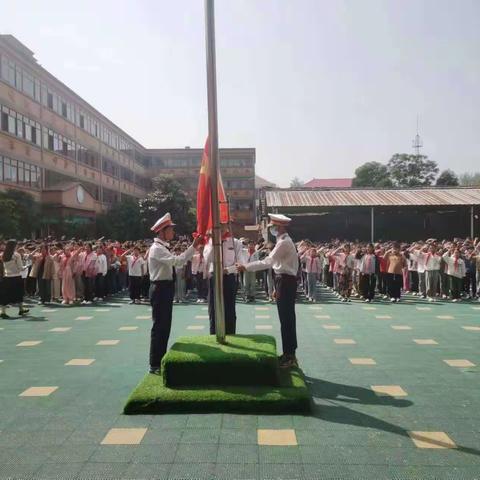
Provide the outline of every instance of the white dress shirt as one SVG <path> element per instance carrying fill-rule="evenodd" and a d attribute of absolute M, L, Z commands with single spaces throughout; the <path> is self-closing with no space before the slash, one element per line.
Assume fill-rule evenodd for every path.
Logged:
<path fill-rule="evenodd" d="M 222 240 L 222 249 L 223 269 L 227 270 L 228 274 L 236 273 L 236 263 L 244 264 L 245 258 L 243 250 L 243 244 L 238 240 L 230 236 L 224 240 Z M 214 269 L 213 264 L 214 260 L 212 239 L 210 239 L 204 250 L 204 256 L 208 273 L 212 274 Z"/>
<path fill-rule="evenodd" d="M 143 268 L 142 268 L 145 262 L 143 258 L 139 255 L 140 256 L 136 257 L 133 255 L 127 255 L 126 257 L 128 268 L 128 275 L 131 276 L 142 276 L 143 274 Z"/>
<path fill-rule="evenodd" d="M 426 257 L 426 256 L 425 252 L 422 252 L 418 250 L 417 250 L 410 253 L 410 257 L 415 261 L 417 262 L 417 272 L 420 273 L 425 273 L 426 269 L 425 261 Z"/>
<path fill-rule="evenodd" d="M 177 256 L 172 254 L 167 248 L 168 244 L 155 237 L 154 242 L 150 248 L 148 255 L 148 267 L 150 274 L 150 281 L 173 280 L 173 271 L 171 267 L 182 266 L 192 258 L 195 252 L 195 248 L 191 246 L 184 252 Z"/>
<path fill-rule="evenodd" d="M 95 267 L 97 275 L 98 274 L 102 274 L 104 277 L 107 273 L 107 260 L 105 255 L 103 254 L 98 254 L 96 258 Z"/>
<path fill-rule="evenodd" d="M 277 237 L 277 242 L 275 246 L 268 256 L 264 259 L 244 265 L 247 271 L 257 271 L 272 268 L 276 274 L 286 274 L 296 276 L 298 272 L 299 262 L 298 254 L 292 240 L 288 234 L 284 232 L 281 236 Z"/>
<path fill-rule="evenodd" d="M 21 276 L 24 269 L 24 267 L 21 255 L 17 252 L 13 252 L 11 260 L 2 262 L 4 263 L 4 277 L 14 277 Z"/>
<path fill-rule="evenodd" d="M 466 269 L 464 260 L 461 258 L 455 259 L 454 257 L 450 257 L 448 251 L 443 255 L 443 259 L 447 265 L 447 272 L 446 270 L 447 275 L 453 276 L 459 278 L 464 278 L 466 275 Z"/>

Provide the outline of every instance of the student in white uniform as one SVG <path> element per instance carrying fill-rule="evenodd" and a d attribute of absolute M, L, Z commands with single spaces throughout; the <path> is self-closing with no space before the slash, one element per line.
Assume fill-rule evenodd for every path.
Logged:
<path fill-rule="evenodd" d="M 138 246 L 133 247 L 135 248 L 129 250 L 122 255 L 122 258 L 125 258 L 127 262 L 129 281 L 130 304 L 140 304 L 140 298 L 145 261 L 140 254 L 140 250 Z"/>
<path fill-rule="evenodd" d="M 225 325 L 225 333 L 231 335 L 235 334 L 236 330 L 236 310 L 235 306 L 237 287 L 237 270 L 235 266 L 237 262 L 244 262 L 243 246 L 241 242 L 230 234 L 228 224 L 222 224 L 222 249 L 223 269 L 224 273 L 223 278 L 223 291 L 224 303 Z M 205 247 L 204 254 L 207 270 L 209 273 L 209 291 L 208 295 L 209 301 L 210 334 L 216 334 L 215 319 L 214 292 L 214 281 L 213 274 L 214 270 L 213 261 L 213 246 L 211 238 L 209 242 Z"/>
<path fill-rule="evenodd" d="M 256 272 L 244 272 L 245 292 L 246 303 L 255 302 L 256 284 Z M 248 248 L 244 251 L 244 255 L 246 263 L 251 263 L 259 260 L 259 252 L 255 250 L 255 243 L 252 239 L 248 243 Z"/>
<path fill-rule="evenodd" d="M 297 287 L 297 276 L 299 265 L 299 258 L 295 245 L 286 231 L 291 219 L 281 214 L 269 214 L 270 220 L 270 233 L 277 238 L 277 243 L 271 252 L 265 259 L 247 264 L 237 264 L 238 271 L 255 271 L 264 270 L 272 267 L 275 274 L 275 291 L 277 306 L 281 327 L 283 354 L 280 358 L 280 365 L 283 369 L 298 366 L 295 354 L 297 345 L 295 303 Z"/>
<path fill-rule="evenodd" d="M 196 248 L 201 240 L 198 236 L 189 248 L 180 255 L 176 256 L 169 251 L 169 242 L 175 237 L 174 224 L 169 213 L 167 213 L 155 223 L 151 230 L 158 234 L 148 252 L 148 267 L 150 275 L 150 302 L 152 306 L 152 317 L 153 323 L 151 331 L 150 358 L 150 373 L 156 374 L 160 373 L 161 361 L 166 352 L 171 328 L 174 291 L 173 268 L 184 264 L 192 258 Z"/>

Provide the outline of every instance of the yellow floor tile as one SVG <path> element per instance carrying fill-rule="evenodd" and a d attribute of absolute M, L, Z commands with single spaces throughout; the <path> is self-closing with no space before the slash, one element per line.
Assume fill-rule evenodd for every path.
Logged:
<path fill-rule="evenodd" d="M 375 318 L 378 319 L 390 319 L 393 318 L 389 315 L 376 315 Z"/>
<path fill-rule="evenodd" d="M 329 330 L 337 330 L 341 328 L 339 325 L 333 324 L 326 324 L 322 325 L 323 328 Z"/>
<path fill-rule="evenodd" d="M 396 385 L 388 385 L 380 386 L 376 385 L 378 386 L 371 386 L 371 388 L 375 393 L 383 395 L 387 395 L 395 397 L 398 397 L 407 396 L 407 392 L 400 386 Z"/>
<path fill-rule="evenodd" d="M 269 319 L 271 318 L 270 315 L 255 315 L 255 318 L 258 319 Z"/>
<path fill-rule="evenodd" d="M 105 308 L 99 308 L 101 309 L 96 309 L 93 311 L 98 312 L 109 312 L 112 310 Z"/>
<path fill-rule="evenodd" d="M 378 309 L 375 307 L 369 306 L 366 306 L 362 307 L 362 309 L 368 311 L 372 311 Z"/>
<path fill-rule="evenodd" d="M 391 328 L 395 330 L 411 330 L 412 328 L 412 327 L 405 325 L 392 325 Z"/>
<path fill-rule="evenodd" d="M 205 326 L 201 325 L 192 325 L 187 327 L 187 330 L 204 330 L 205 328 Z"/>
<path fill-rule="evenodd" d="M 480 331 L 480 327 L 476 326 L 462 326 L 462 329 L 469 331 Z"/>
<path fill-rule="evenodd" d="M 42 312 L 40 313 L 53 313 L 58 311 L 55 309 L 44 309 L 40 311 Z"/>
<path fill-rule="evenodd" d="M 321 310 L 324 308 L 321 306 L 310 306 L 307 308 L 314 310 Z"/>
<path fill-rule="evenodd" d="M 121 341 L 119 340 L 101 340 L 96 343 L 96 345 L 105 346 L 111 346 L 116 345 Z"/>
<path fill-rule="evenodd" d="M 272 325 L 256 325 L 255 328 L 257 330 L 272 330 Z"/>
<path fill-rule="evenodd" d="M 371 358 L 349 358 L 350 363 L 354 365 L 376 365 L 376 361 Z"/>
<path fill-rule="evenodd" d="M 431 309 L 431 307 L 417 307 L 415 308 L 419 311 L 430 311 Z"/>
<path fill-rule="evenodd" d="M 329 315 L 315 315 L 315 318 L 320 319 L 329 319 L 332 317 Z"/>
<path fill-rule="evenodd" d="M 197 315 L 196 314 L 195 319 L 209 319 L 209 316 L 207 315 Z"/>
<path fill-rule="evenodd" d="M 456 448 L 456 445 L 450 437 L 446 433 L 442 432 L 411 431 L 407 432 L 417 448 L 432 449 L 445 449 Z"/>
<path fill-rule="evenodd" d="M 439 345 L 437 344 L 439 343 L 432 339 L 413 339 L 413 340 L 416 344 L 423 345 Z"/>
<path fill-rule="evenodd" d="M 446 315 L 439 315 L 435 317 L 439 319 L 449 320 L 453 320 L 454 318 L 454 316 Z"/>
<path fill-rule="evenodd" d="M 29 347 L 36 346 L 42 343 L 42 341 L 24 341 L 17 344 L 17 346 L 22 347 Z"/>
<path fill-rule="evenodd" d="M 120 331 L 134 331 L 138 329 L 140 327 L 136 326 L 124 326 L 117 329 Z"/>
<path fill-rule="evenodd" d="M 266 311 L 270 310 L 270 307 L 255 307 L 255 310 L 260 311 Z"/>
<path fill-rule="evenodd" d="M 296 430 L 290 429 L 273 430 L 269 429 L 257 429 L 257 437 L 258 445 L 279 446 L 297 446 L 297 441 L 295 431 Z"/>
<path fill-rule="evenodd" d="M 66 332 L 72 329 L 70 328 L 72 327 L 56 327 L 49 330 L 51 332 Z"/>
<path fill-rule="evenodd" d="M 95 362 L 95 359 L 72 359 L 66 363 L 64 364 L 67 366 L 88 366 Z"/>
<path fill-rule="evenodd" d="M 31 387 L 27 389 L 18 396 L 25 397 L 41 397 L 48 396 L 58 389 L 57 385 L 52 387 Z"/>
<path fill-rule="evenodd" d="M 470 361 L 465 359 L 453 359 L 451 360 L 444 360 L 444 362 L 453 367 L 461 367 L 459 368 L 466 367 L 475 367 L 476 365 Z"/>
<path fill-rule="evenodd" d="M 334 343 L 341 345 L 349 345 L 356 344 L 356 341 L 352 339 L 344 338 L 337 338 L 339 339 L 334 339 Z"/>
<path fill-rule="evenodd" d="M 109 431 L 100 444 L 105 445 L 136 445 L 140 444 L 144 436 L 147 431 L 147 428 L 113 428 L 109 430 Z"/>
<path fill-rule="evenodd" d="M 145 315 L 141 316 L 136 316 L 135 319 L 140 320 L 148 320 L 152 319 L 152 316 L 150 315 Z"/>
<path fill-rule="evenodd" d="M 76 320 L 89 320 L 93 318 L 92 316 L 80 316 L 75 319 Z"/>

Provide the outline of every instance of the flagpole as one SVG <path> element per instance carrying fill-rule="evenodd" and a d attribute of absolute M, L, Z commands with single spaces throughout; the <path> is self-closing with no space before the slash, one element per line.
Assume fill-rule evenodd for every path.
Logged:
<path fill-rule="evenodd" d="M 218 195 L 218 173 L 219 169 L 218 152 L 218 131 L 217 108 L 216 73 L 215 33 L 214 12 L 214 0 L 205 0 L 206 47 L 207 86 L 208 98 L 208 115 L 211 169 L 209 173 L 211 186 L 212 224 L 213 222 L 212 235 L 214 262 L 214 298 L 215 318 L 216 338 L 218 343 L 225 343 L 225 324 L 223 294 L 223 275 L 222 244 Z"/>

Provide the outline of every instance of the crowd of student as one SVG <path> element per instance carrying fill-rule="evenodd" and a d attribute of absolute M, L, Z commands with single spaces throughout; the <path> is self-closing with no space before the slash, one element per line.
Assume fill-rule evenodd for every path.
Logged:
<path fill-rule="evenodd" d="M 480 298 L 480 242 L 469 238 L 439 241 L 432 239 L 410 243 L 384 242 L 369 244 L 359 242 L 347 243 L 336 240 L 328 243 L 315 243 L 305 240 L 296 243 L 300 261 L 299 284 L 309 302 L 317 300 L 317 286 L 319 282 L 334 292 L 343 303 L 354 297 L 370 302 L 376 298 L 399 302 L 402 293 L 410 293 L 433 302 L 440 298 L 455 301 Z M 132 304 L 148 301 L 150 284 L 147 257 L 151 242 L 143 241 L 122 243 L 114 241 L 51 241 L 43 242 L 17 242 L 13 240 L 0 243 L 0 296 L 1 318 L 8 318 L 6 311 L 7 305 L 19 305 L 19 316 L 28 313 L 24 300 L 25 295 L 43 305 L 53 302 L 60 302 L 65 305 L 79 304 L 88 305 L 95 301 L 103 301 L 115 294 L 128 291 Z M 175 303 L 182 303 L 192 299 L 199 303 L 207 303 L 208 281 L 213 269 L 210 255 L 199 245 L 193 259 L 184 265 L 174 267 L 175 291 Z M 243 272 L 238 275 L 239 292 L 246 302 L 254 301 L 260 286 L 269 301 L 274 301 L 274 282 L 272 269 L 261 272 Z M 235 263 L 245 264 L 266 258 L 274 245 L 261 239 L 257 241 L 240 239 L 243 248 L 236 253 Z M 185 239 L 173 244 L 172 250 L 176 255 L 187 249 L 189 242 Z"/>
<path fill-rule="evenodd" d="M 412 243 L 382 242 L 374 244 L 333 242 L 326 244 L 314 244 L 308 241 L 303 241 L 298 244 L 302 268 L 302 281 L 307 297 L 310 301 L 315 301 L 315 286 L 318 279 L 338 295 L 342 302 L 349 302 L 352 296 L 371 302 L 375 298 L 388 299 L 393 303 L 399 302 L 402 293 L 411 293 L 434 303 L 439 298 L 456 302 L 465 299 L 478 299 L 480 295 L 480 243 L 478 239 L 456 239 L 451 241 L 431 239 Z"/>

